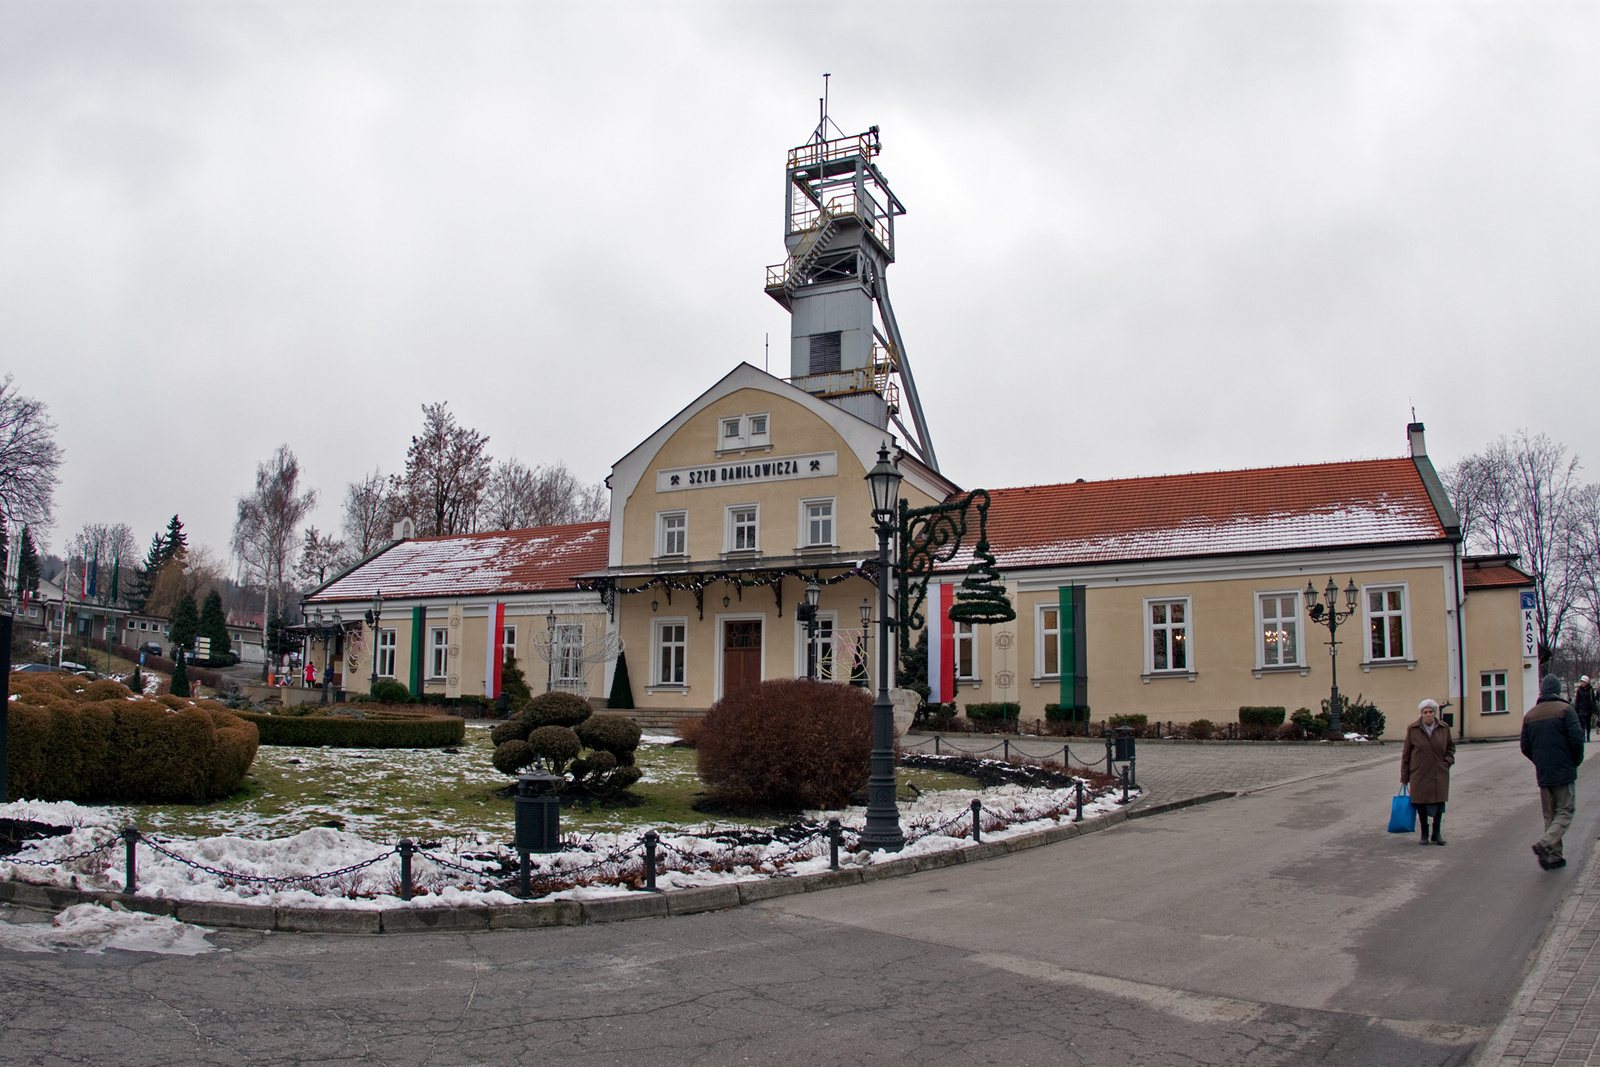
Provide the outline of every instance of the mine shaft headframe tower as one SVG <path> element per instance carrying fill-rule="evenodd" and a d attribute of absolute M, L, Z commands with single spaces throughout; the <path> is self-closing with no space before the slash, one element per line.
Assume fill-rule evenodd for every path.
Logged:
<path fill-rule="evenodd" d="M 788 152 L 785 182 L 785 242 L 789 258 L 767 269 L 766 292 L 791 312 L 790 382 L 887 430 L 892 420 L 921 462 L 938 472 L 937 460 L 886 285 L 886 269 L 895 260 L 895 219 L 906 212 L 874 161 L 881 149 L 878 126 L 856 135 L 844 135 L 828 119 L 824 103 L 820 122 L 810 141 Z M 902 423 L 902 393 L 911 428 Z"/>

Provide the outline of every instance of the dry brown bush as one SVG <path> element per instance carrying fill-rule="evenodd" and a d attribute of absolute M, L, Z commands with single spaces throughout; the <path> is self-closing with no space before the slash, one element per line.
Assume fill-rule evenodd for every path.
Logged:
<path fill-rule="evenodd" d="M 697 744 L 699 773 L 715 802 L 736 807 L 757 807 L 783 810 L 828 809 L 842 806 L 867 781 L 872 740 L 872 699 L 864 690 L 850 686 L 797 679 L 768 681 L 725 697 L 708 710 Z"/>

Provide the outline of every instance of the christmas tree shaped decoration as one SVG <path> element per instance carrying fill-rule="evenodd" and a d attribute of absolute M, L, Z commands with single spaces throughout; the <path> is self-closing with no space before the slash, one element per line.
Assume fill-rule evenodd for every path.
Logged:
<path fill-rule="evenodd" d="M 986 537 L 981 537 L 976 546 L 973 560 L 961 585 L 955 592 L 955 603 L 948 612 L 951 619 L 972 624 L 994 624 L 1015 620 L 1016 614 L 1007 595 Z"/>

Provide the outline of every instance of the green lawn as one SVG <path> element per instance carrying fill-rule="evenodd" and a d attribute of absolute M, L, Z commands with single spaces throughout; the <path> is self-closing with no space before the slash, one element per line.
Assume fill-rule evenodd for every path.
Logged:
<path fill-rule="evenodd" d="M 141 829 L 190 836 L 236 835 L 254 838 L 281 837 L 314 827 L 332 825 L 379 841 L 409 837 L 458 845 L 511 839 L 513 800 L 496 794 L 511 781 L 492 767 L 489 729 L 469 724 L 465 741 L 458 751 L 261 747 L 244 787 L 230 799 L 203 805 L 137 805 L 124 809 Z M 648 744 L 639 749 L 638 762 L 645 775 L 633 791 L 647 802 L 631 808 L 562 809 L 563 829 L 606 831 L 663 826 L 704 827 L 709 819 L 691 808 L 703 788 L 696 774 L 693 750 Z M 976 786 L 969 778 L 918 769 L 901 769 L 902 790 L 911 781 L 922 791 Z"/>

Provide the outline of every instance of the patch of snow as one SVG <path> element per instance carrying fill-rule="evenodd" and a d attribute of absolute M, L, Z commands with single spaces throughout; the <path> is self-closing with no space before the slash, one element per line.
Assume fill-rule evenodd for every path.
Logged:
<path fill-rule="evenodd" d="M 642 734 L 640 741 L 640 745 L 670 745 L 680 740 L 677 736 L 671 735 L 649 734 Z"/>
<path fill-rule="evenodd" d="M 97 904 L 85 903 L 68 907 L 56 916 L 52 923 L 0 924 L 0 947 L 26 952 L 54 952 L 74 950 L 98 955 L 109 949 L 170 955 L 196 955 L 219 950 L 205 939 L 213 930 L 179 922 L 167 916 L 159 916 L 130 911 L 115 903 L 109 908 Z"/>

